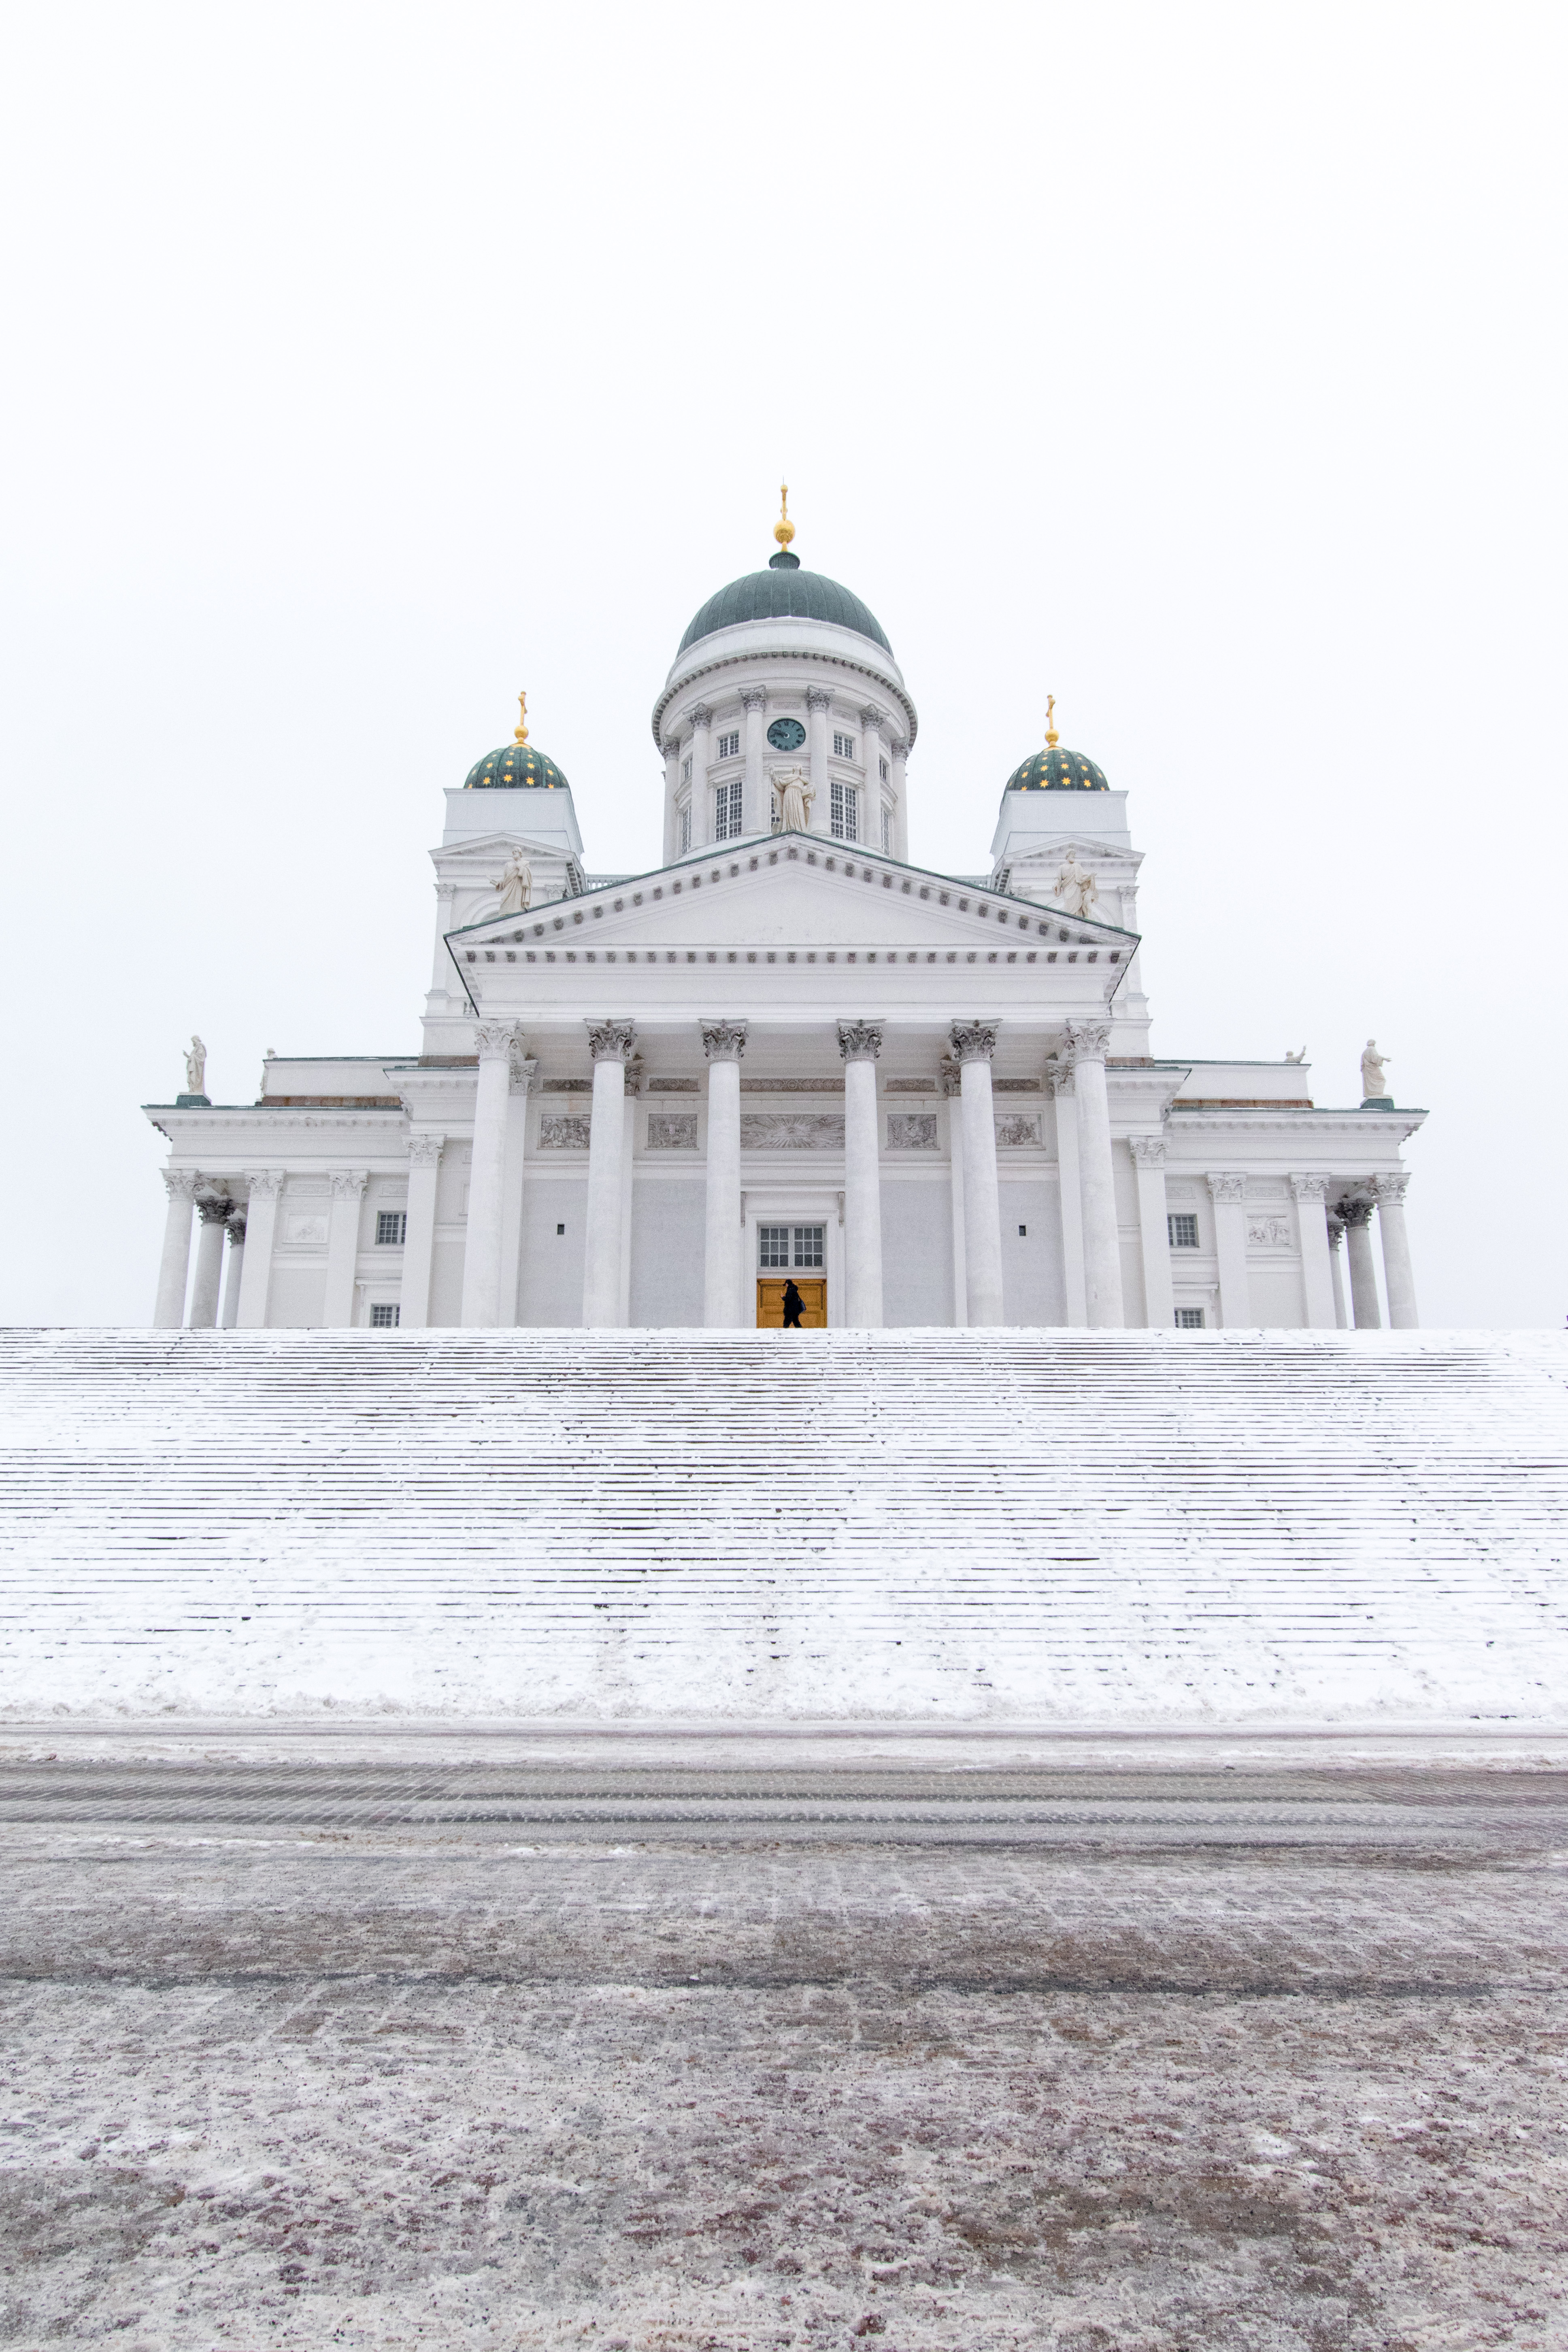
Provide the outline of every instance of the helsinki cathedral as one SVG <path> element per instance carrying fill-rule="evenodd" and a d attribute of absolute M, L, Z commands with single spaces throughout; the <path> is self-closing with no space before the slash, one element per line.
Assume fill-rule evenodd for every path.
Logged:
<path fill-rule="evenodd" d="M 662 861 L 649 872 L 590 871 L 568 779 L 519 727 L 445 794 L 432 967 L 418 1050 L 398 1057 L 269 1054 L 254 1103 L 211 1103 L 198 1040 L 177 1102 L 146 1108 L 168 1145 L 168 1213 L 154 1319 L 168 1327 L 1366 1327 L 1381 1320 L 1376 1255 L 1391 1322 L 1416 1323 L 1400 1150 L 1424 1114 L 1394 1108 L 1370 1047 L 1358 1103 L 1316 1104 L 1305 1059 L 1243 1061 L 1152 1051 L 1126 793 L 1048 731 L 1003 785 L 989 871 L 955 874 L 909 861 L 909 797 L 919 791 L 918 709 L 881 624 L 853 593 L 800 563 L 786 511 L 767 565 L 721 588 L 689 622 L 650 717 L 663 774 Z"/>

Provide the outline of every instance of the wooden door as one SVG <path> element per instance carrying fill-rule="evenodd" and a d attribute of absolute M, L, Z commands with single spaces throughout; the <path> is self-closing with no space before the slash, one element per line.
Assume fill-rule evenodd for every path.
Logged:
<path fill-rule="evenodd" d="M 771 1329 L 784 1328 L 784 1297 L 787 1277 L 759 1278 L 757 1285 L 757 1328 Z M 801 1321 L 801 1328 L 819 1329 L 827 1328 L 826 1279 L 795 1277 L 804 1302 Z"/>

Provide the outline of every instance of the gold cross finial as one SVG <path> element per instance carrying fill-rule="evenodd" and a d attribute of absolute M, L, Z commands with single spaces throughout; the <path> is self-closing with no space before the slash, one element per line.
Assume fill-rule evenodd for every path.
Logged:
<path fill-rule="evenodd" d="M 781 518 L 774 527 L 773 535 L 783 548 L 787 549 L 795 535 L 795 529 L 787 515 L 787 485 L 782 485 L 781 489 Z"/>
<path fill-rule="evenodd" d="M 519 693 L 520 720 L 514 730 L 514 740 L 519 745 L 525 744 L 529 739 L 529 732 L 526 723 L 526 691 Z"/>
<path fill-rule="evenodd" d="M 1059 736 L 1054 722 L 1055 694 L 1047 696 L 1047 722 L 1046 733 L 1046 743 L 1048 748 L 1054 749 L 1059 741 Z"/>

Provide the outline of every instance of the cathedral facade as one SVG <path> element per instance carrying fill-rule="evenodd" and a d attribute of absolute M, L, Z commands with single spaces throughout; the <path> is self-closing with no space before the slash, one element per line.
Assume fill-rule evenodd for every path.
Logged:
<path fill-rule="evenodd" d="M 184 1095 L 146 1113 L 171 1146 L 156 1323 L 267 1327 L 1363 1327 L 1382 1319 L 1373 1246 L 1380 1246 L 1389 1320 L 1416 1323 L 1400 1150 L 1425 1114 L 1395 1108 L 1369 1059 L 1360 1102 L 1326 1108 L 1310 1097 L 1310 1066 L 1153 1054 L 1126 795 L 1056 733 L 1005 784 L 988 873 L 953 875 L 910 864 L 908 821 L 919 714 L 881 625 L 849 591 L 800 565 L 784 520 L 769 565 L 721 589 L 689 623 L 651 715 L 663 775 L 663 861 L 650 872 L 608 877 L 587 869 L 570 785 L 525 726 L 449 790 L 435 866 L 436 939 L 419 1052 L 399 1058 L 269 1055 L 253 1104 L 213 1105 L 193 1062 Z"/>

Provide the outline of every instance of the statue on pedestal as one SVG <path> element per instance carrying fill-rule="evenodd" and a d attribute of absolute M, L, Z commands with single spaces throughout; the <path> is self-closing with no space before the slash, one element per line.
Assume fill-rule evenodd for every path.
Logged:
<path fill-rule="evenodd" d="M 516 914 L 529 910 L 531 893 L 531 869 L 520 848 L 513 848 L 500 877 L 491 886 L 500 896 L 497 912 L 501 915 Z"/>
<path fill-rule="evenodd" d="M 1384 1074 L 1384 1064 L 1390 1057 L 1379 1052 L 1374 1039 L 1369 1038 L 1361 1058 L 1361 1073 L 1363 1100 L 1386 1100 L 1390 1098 Z"/>
<path fill-rule="evenodd" d="M 774 772 L 773 779 L 773 788 L 778 796 L 780 810 L 779 830 L 805 832 L 809 829 L 809 814 L 815 797 L 806 772 L 797 767 Z"/>
<path fill-rule="evenodd" d="M 186 1076 L 186 1091 L 194 1095 L 202 1095 L 205 1091 L 205 1066 L 207 1050 L 199 1035 L 193 1034 L 189 1046 L 184 1055 Z"/>
<path fill-rule="evenodd" d="M 1054 887 L 1057 903 L 1069 915 L 1079 919 L 1091 919 L 1099 896 L 1098 886 L 1094 876 L 1078 863 L 1075 846 L 1069 845 Z"/>

